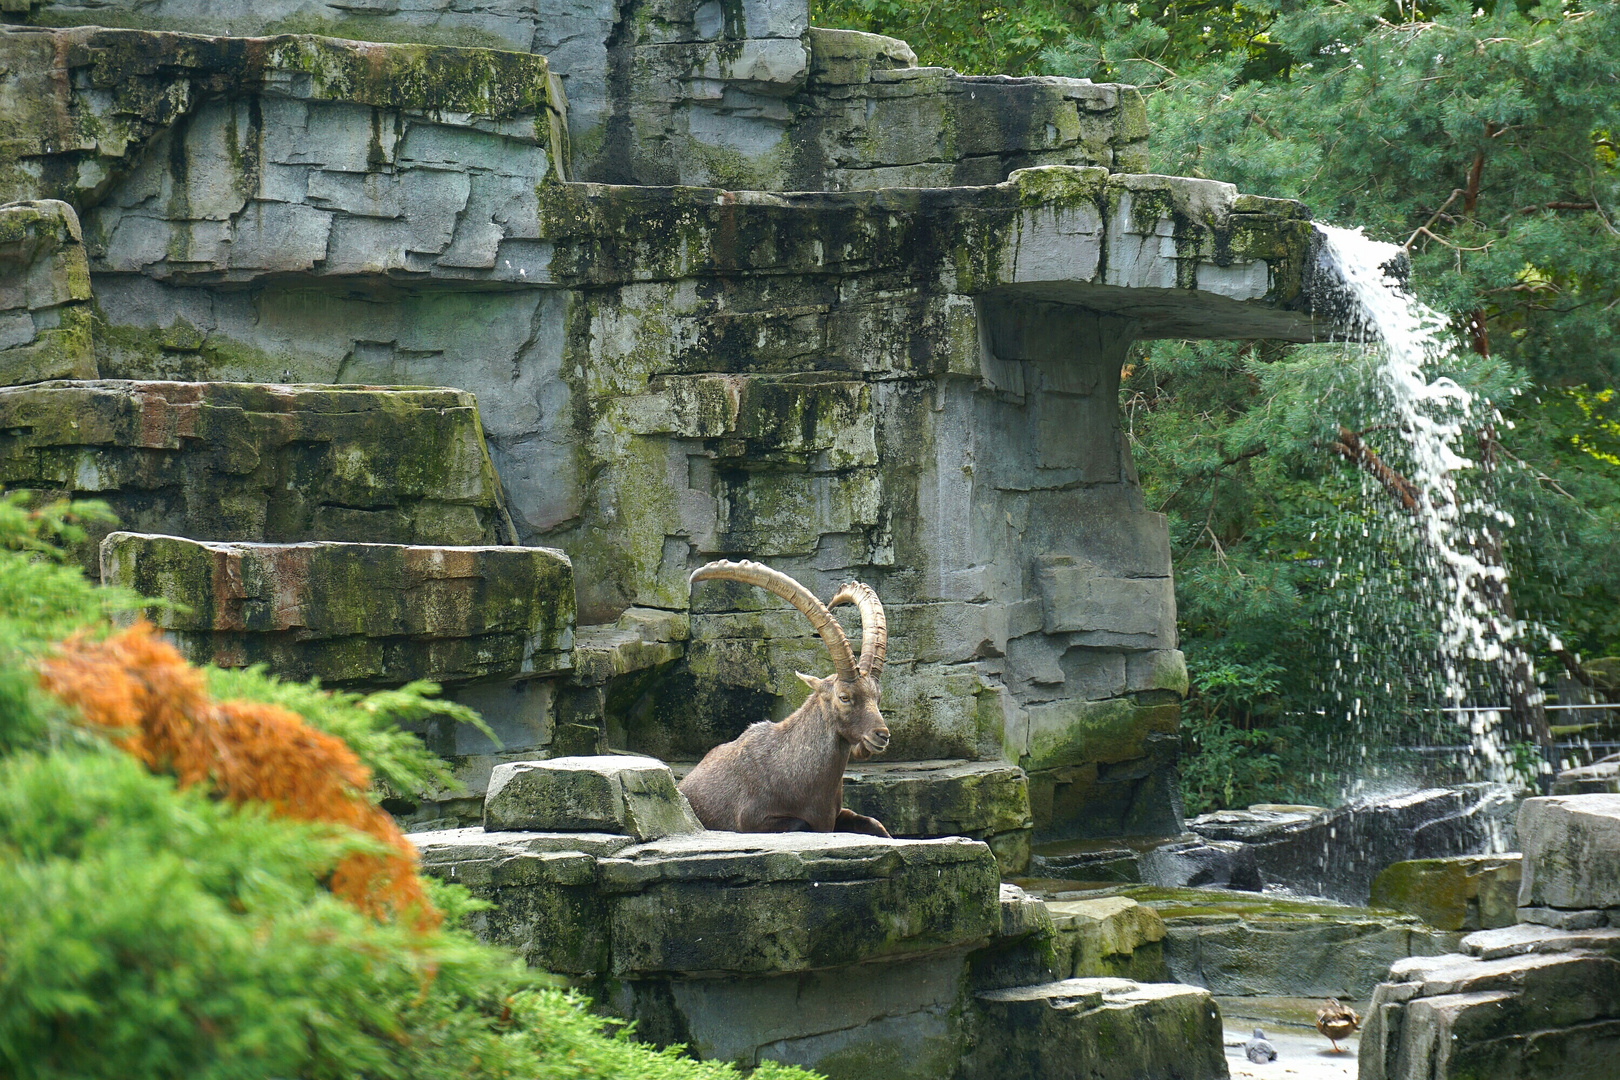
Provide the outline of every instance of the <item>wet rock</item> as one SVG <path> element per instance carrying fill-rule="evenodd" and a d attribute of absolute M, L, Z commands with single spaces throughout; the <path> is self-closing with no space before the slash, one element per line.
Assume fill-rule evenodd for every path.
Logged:
<path fill-rule="evenodd" d="M 1615 1052 L 1620 1051 L 1620 934 L 1610 931 L 1576 934 L 1549 928 L 1520 926 L 1479 932 L 1462 939 L 1460 953 L 1401 961 L 1392 967 L 1387 980 L 1375 988 L 1358 1049 L 1361 1080 L 1457 1080 L 1476 1077 L 1519 1077 L 1529 1080 L 1597 1080 L 1614 1075 Z"/>
<path fill-rule="evenodd" d="M 264 662 L 285 679 L 319 678 L 334 685 L 398 685 L 422 677 L 445 683 L 555 675 L 569 668 L 573 627 L 573 572 L 567 557 L 555 549 L 516 547 L 450 547 L 322 542 L 274 544 L 199 541 L 170 536 L 115 532 L 101 542 L 102 580 L 186 606 L 159 610 L 153 616 L 191 661 L 236 668 Z"/>
<path fill-rule="evenodd" d="M 1156 909 L 1165 923 L 1164 955 L 1171 977 L 1178 981 L 1207 987 L 1217 995 L 1240 996 L 1338 997 L 1344 1000 L 1363 1000 L 1394 962 L 1413 955 L 1433 955 L 1453 949 L 1460 935 L 1427 927 L 1415 918 L 1325 902 L 1297 901 L 1224 890 L 1159 890 L 1143 887 L 1129 891 Z"/>
<path fill-rule="evenodd" d="M 1620 795 L 1596 794 L 1527 799 L 1520 810 L 1519 835 L 1524 857 L 1524 873 L 1519 898 L 1520 906 L 1562 909 L 1620 909 Z"/>
<path fill-rule="evenodd" d="M 1213 841 L 1241 841 L 1251 845 L 1263 881 L 1355 904 L 1366 903 L 1374 877 L 1392 863 L 1416 859 L 1505 851 L 1511 840 L 1514 799 L 1504 787 L 1482 784 L 1425 790 L 1391 797 L 1367 797 L 1334 809 L 1274 805 L 1205 815 L 1188 823 L 1187 829 Z"/>
<path fill-rule="evenodd" d="M 1620 755 L 1611 755 L 1589 765 L 1570 768 L 1560 771 L 1555 778 L 1551 794 L 1555 796 L 1587 794 L 1620 794 Z"/>
<path fill-rule="evenodd" d="M 1193 840 L 1165 844 L 1145 852 L 1140 858 L 1140 870 L 1144 883 L 1167 887 L 1213 887 L 1260 892 L 1263 884 L 1253 847 L 1242 842 Z"/>
<path fill-rule="evenodd" d="M 960 1074 L 966 1080 L 1046 1080 L 1051 1077 L 1086 1077 L 1095 1080 L 1214 1080 L 1227 1077 L 1219 1009 L 1207 990 L 1170 984 L 1144 984 L 1116 978 L 1068 979 L 1042 985 L 979 993 L 974 1000 L 981 1014 L 978 1040 Z"/>
<path fill-rule="evenodd" d="M 1369 901 L 1371 907 L 1400 911 L 1415 915 L 1429 925 L 1444 930 L 1480 930 L 1513 925 L 1515 921 L 1521 870 L 1521 856 L 1516 853 L 1498 856 L 1462 856 L 1450 858 L 1402 861 L 1383 869 L 1373 881 Z"/>
<path fill-rule="evenodd" d="M 496 831 L 536 830 L 541 832 L 580 831 L 622 834 L 643 841 L 703 831 L 703 827 L 678 789 L 668 766 L 653 759 L 620 755 L 604 755 L 497 764 L 492 773 L 484 803 L 484 828 Z"/>
<path fill-rule="evenodd" d="M 1029 869 L 1029 876 L 1033 878 L 1090 882 L 1111 882 L 1141 883 L 1142 879 L 1138 853 L 1130 848 L 1103 847 L 1095 850 L 1083 851 L 1038 851 L 1032 854 Z"/>
<path fill-rule="evenodd" d="M 92 341 L 91 281 L 79 221 L 71 207 L 61 201 L 48 200 L 0 205 L 0 386 L 59 379 L 96 378 L 97 370 Z"/>

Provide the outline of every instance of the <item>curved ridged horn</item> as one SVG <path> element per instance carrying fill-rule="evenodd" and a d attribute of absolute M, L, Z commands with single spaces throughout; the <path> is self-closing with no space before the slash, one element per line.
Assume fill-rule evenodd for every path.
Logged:
<path fill-rule="evenodd" d="M 689 586 L 703 580 L 731 580 L 760 587 L 788 601 L 807 618 L 824 642 L 840 679 L 852 680 L 858 677 L 856 662 L 842 628 L 826 607 L 804 586 L 787 575 L 761 564 L 746 560 L 739 562 L 720 560 L 705 565 L 692 572 L 689 578 Z"/>
<path fill-rule="evenodd" d="M 856 604 L 860 613 L 862 628 L 862 645 L 858 666 L 861 673 L 876 678 L 880 675 L 885 658 L 887 638 L 886 619 L 882 605 L 874 589 L 864 583 L 850 582 L 841 587 L 827 604 L 829 610 L 845 603 Z"/>

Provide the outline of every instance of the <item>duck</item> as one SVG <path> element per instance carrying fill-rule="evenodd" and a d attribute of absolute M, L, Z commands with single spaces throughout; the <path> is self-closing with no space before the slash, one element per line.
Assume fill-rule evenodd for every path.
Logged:
<path fill-rule="evenodd" d="M 1329 998 L 1316 1013 L 1316 1029 L 1331 1041 L 1335 1054 L 1343 1051 L 1338 1045 L 1338 1040 L 1345 1039 L 1358 1030 L 1360 1018 L 1354 1010 L 1344 1005 L 1337 998 Z"/>
<path fill-rule="evenodd" d="M 1278 1053 L 1274 1045 L 1267 1040 L 1262 1028 L 1256 1028 L 1251 1039 L 1244 1044 L 1245 1054 L 1250 1062 L 1258 1064 L 1269 1063 L 1277 1059 Z"/>

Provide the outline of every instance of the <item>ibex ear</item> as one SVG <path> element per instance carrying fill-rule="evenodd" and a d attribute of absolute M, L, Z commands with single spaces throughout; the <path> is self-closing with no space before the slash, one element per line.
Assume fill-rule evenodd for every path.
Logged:
<path fill-rule="evenodd" d="M 795 674 L 812 692 L 818 691 L 822 685 L 822 680 L 796 671 Z"/>

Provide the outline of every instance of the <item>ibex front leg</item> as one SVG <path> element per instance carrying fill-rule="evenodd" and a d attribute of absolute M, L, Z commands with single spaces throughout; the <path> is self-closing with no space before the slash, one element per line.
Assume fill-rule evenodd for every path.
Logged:
<path fill-rule="evenodd" d="M 856 813 L 848 808 L 841 808 L 834 827 L 834 831 L 858 833 L 890 838 L 890 833 L 877 819 Z"/>

